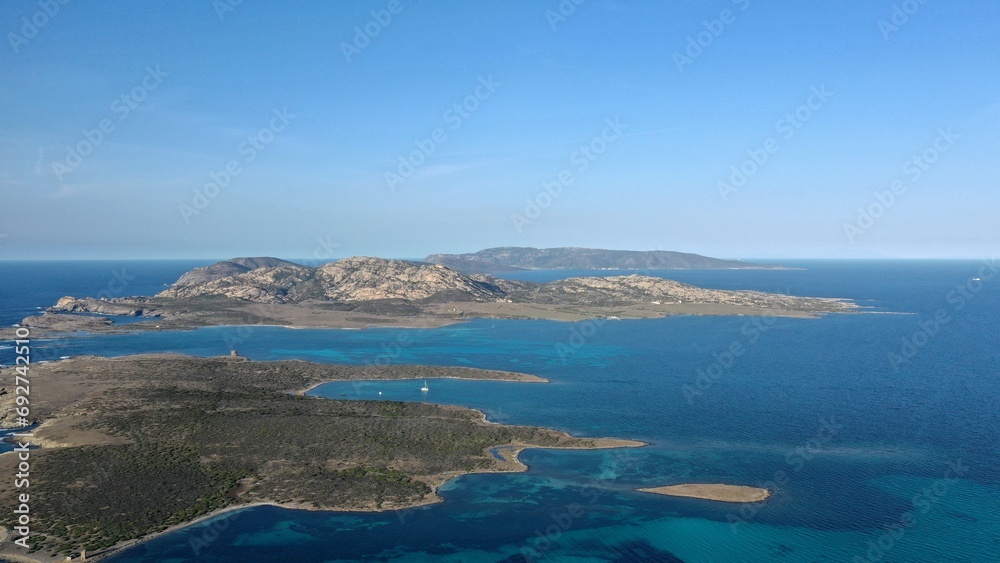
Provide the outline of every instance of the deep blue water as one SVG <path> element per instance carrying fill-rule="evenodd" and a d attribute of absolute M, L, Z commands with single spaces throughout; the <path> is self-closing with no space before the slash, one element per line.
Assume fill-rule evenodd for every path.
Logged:
<path fill-rule="evenodd" d="M 746 317 L 689 317 L 596 323 L 480 320 L 438 329 L 293 330 L 270 327 L 227 327 L 189 331 L 74 337 L 34 344 L 42 357 L 170 351 L 201 355 L 225 354 L 233 346 L 252 359 L 300 359 L 361 364 L 379 361 L 469 366 L 522 371 L 551 379 L 548 384 L 428 380 L 429 392 L 420 392 L 422 381 L 331 383 L 314 392 L 332 398 L 430 401 L 479 408 L 496 422 L 545 425 L 582 435 L 641 439 L 651 443 L 647 448 L 597 451 L 528 450 L 520 457 L 531 469 L 522 475 L 466 475 L 441 487 L 446 503 L 381 514 L 311 512 L 262 507 L 232 513 L 143 544 L 112 559 L 116 561 L 327 561 L 350 560 L 464 561 L 537 560 L 609 561 L 992 561 L 1000 551 L 1000 421 L 1000 278 L 977 262 L 794 262 L 806 270 L 669 272 L 662 275 L 708 287 L 739 288 L 855 299 L 878 313 L 828 316 L 817 319 L 757 319 Z M 718 482 L 769 486 L 778 490 L 765 504 L 743 506 L 635 493 L 635 488 L 681 482 Z M 107 282 L 106 266 L 75 262 L 71 282 L 60 285 L 41 276 L 31 278 L 33 296 L 99 292 Z M 172 281 L 185 267 L 148 266 L 147 288 Z M 0 262 L 0 277 L 7 288 L 18 289 L 17 271 Z M 5 298 L 5 307 L 18 312 L 49 304 Z M 580 272 L 532 272 L 526 276 L 541 280 Z M 0 363 L 9 363 L 11 351 L 0 342 Z M 918 341 L 910 351 L 902 339 Z"/>
<path fill-rule="evenodd" d="M 0 326 L 8 326 L 53 304 L 61 297 L 69 295 L 77 297 L 119 297 L 137 295 L 152 295 L 163 290 L 188 270 L 213 263 L 209 260 L 165 260 L 159 261 L 103 260 L 99 261 L 0 261 Z"/>

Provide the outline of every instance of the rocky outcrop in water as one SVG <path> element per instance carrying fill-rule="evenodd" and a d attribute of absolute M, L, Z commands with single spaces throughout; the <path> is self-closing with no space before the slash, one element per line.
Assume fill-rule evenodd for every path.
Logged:
<path fill-rule="evenodd" d="M 500 299 L 506 294 L 496 285 L 486 280 L 478 280 L 440 266 L 370 257 L 352 257 L 315 268 L 297 265 L 274 267 L 264 267 L 198 284 L 176 284 L 156 297 L 188 298 L 206 295 L 219 295 L 237 299 L 263 303 L 284 303 L 311 300 L 346 301 L 394 300 L 416 301 L 435 298 L 470 301 Z"/>
<path fill-rule="evenodd" d="M 121 298 L 107 299 L 79 298 L 67 296 L 58 300 L 56 304 L 47 310 L 51 312 L 75 312 L 96 313 L 112 315 L 133 316 L 142 316 L 145 312 L 145 308 L 136 303 L 143 298 Z"/>

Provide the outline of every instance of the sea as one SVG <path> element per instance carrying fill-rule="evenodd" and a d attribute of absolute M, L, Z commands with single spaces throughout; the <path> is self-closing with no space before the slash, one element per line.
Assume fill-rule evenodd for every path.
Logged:
<path fill-rule="evenodd" d="M 264 506 L 230 512 L 138 545 L 106 560 L 116 562 L 560 561 L 749 562 L 823 562 L 1000 561 L 1000 261 L 988 261 L 785 261 L 788 270 L 654 271 L 641 272 L 710 288 L 741 289 L 856 300 L 864 312 L 810 318 L 677 316 L 660 319 L 568 322 L 480 319 L 435 329 L 296 330 L 277 327 L 218 327 L 184 331 L 98 335 L 84 333 L 32 342 L 35 362 L 86 354 L 110 356 L 163 351 L 213 357 L 233 349 L 254 360 L 296 359 L 349 364 L 390 363 L 478 367 L 530 373 L 551 380 L 545 384 L 435 379 L 399 381 L 328 383 L 312 394 L 337 400 L 421 401 L 473 407 L 497 423 L 546 426 L 581 436 L 626 438 L 648 442 L 647 447 L 588 451 L 527 449 L 519 457 L 529 467 L 525 473 L 465 475 L 440 487 L 444 503 L 380 513 L 306 511 Z M 8 326 L 67 295 L 112 296 L 154 294 L 189 269 L 210 261 L 120 261 L 116 262 L 0 262 L 0 322 Z M 774 492 L 766 502 L 743 505 L 643 493 L 636 489 L 679 483 L 721 483 L 766 487 Z M 540 271 L 519 273 L 516 278 L 543 281 L 596 272 Z M 13 363 L 13 343 L 0 341 L 0 364 Z"/>

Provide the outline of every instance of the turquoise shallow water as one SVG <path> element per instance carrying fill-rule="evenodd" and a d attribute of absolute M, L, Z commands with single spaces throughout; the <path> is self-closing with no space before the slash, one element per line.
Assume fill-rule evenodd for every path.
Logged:
<path fill-rule="evenodd" d="M 1000 505 L 1000 412 L 1000 353 L 995 345 L 1000 331 L 1000 283 L 968 285 L 982 267 L 973 262 L 857 263 L 807 263 L 808 270 L 775 272 L 672 272 L 670 276 L 712 287 L 742 287 L 797 294 L 852 297 L 879 310 L 913 314 L 832 315 L 817 320 L 686 317 L 598 324 L 483 320 L 432 330 L 294 330 L 260 327 L 73 338 L 39 343 L 51 356 L 171 351 L 202 355 L 224 354 L 233 346 L 252 359 L 300 358 L 312 361 L 362 363 L 381 362 L 462 365 L 529 372 L 552 380 L 542 384 L 429 379 L 429 392 L 419 391 L 423 381 L 329 383 L 314 392 L 332 398 L 425 401 L 478 407 L 496 422 L 545 425 L 581 435 L 634 438 L 651 442 L 647 448 L 598 451 L 526 450 L 521 457 L 531 470 L 517 475 L 471 475 L 451 481 L 441 489 L 446 503 L 384 514 L 315 513 L 266 507 L 243 510 L 154 540 L 115 557 L 113 561 L 337 561 L 341 560 L 472 561 L 992 561 L 1000 551 L 1000 523 L 993 507 Z M 680 482 L 720 482 L 772 486 L 777 493 L 764 504 L 741 506 L 643 494 L 634 488 Z M 905 352 L 903 338 L 921 343 L 907 361 L 895 367 L 890 355 Z M 731 359 L 723 355 L 736 341 L 746 351 Z M 925 330 L 941 309 L 949 321 Z"/>

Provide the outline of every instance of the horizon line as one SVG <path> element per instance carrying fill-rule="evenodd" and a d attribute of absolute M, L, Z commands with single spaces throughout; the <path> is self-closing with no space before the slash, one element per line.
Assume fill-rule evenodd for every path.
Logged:
<path fill-rule="evenodd" d="M 358 254 L 320 259 L 302 257 L 288 258 L 272 255 L 262 255 L 242 254 L 225 258 L 211 257 L 168 257 L 150 258 L 130 257 L 46 258 L 0 258 L 0 262 L 80 262 L 125 261 L 147 262 L 164 261 L 214 261 L 218 262 L 242 258 L 275 258 L 293 262 L 315 262 L 328 263 L 355 257 L 368 257 L 381 258 L 389 260 L 424 261 L 424 257 L 388 257 L 369 254 Z M 998 261 L 1000 257 L 994 256 L 950 257 L 931 256 L 917 257 L 813 257 L 807 256 L 783 257 L 730 258 L 711 256 L 715 259 L 756 263 L 763 261 L 791 260 L 796 261 L 804 260 L 817 261 L 922 261 Z M 665 269 L 716 270 L 723 270 L 732 268 L 667 268 Z M 775 264 L 760 264 L 765 266 Z"/>

